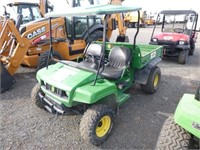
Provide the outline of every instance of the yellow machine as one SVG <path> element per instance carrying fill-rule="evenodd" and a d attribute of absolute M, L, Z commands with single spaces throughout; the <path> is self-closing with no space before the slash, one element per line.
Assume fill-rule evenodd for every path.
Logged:
<path fill-rule="evenodd" d="M 137 24 L 138 16 L 136 12 L 129 12 L 125 14 L 124 17 L 125 25 L 128 27 L 132 27 L 136 28 L 137 26 Z M 146 11 L 140 11 L 140 27 L 144 27 L 145 28 L 147 24 L 146 23 L 147 14 Z"/>
<path fill-rule="evenodd" d="M 53 6 L 51 6 L 49 1 L 47 0 L 39 0 L 39 3 L 28 2 L 24 0 L 25 1 L 19 0 L 13 0 L 13 2 L 11 2 L 7 3 L 7 6 L 3 6 L 4 8 L 4 12 L 3 17 L 2 15 L 0 19 L 1 21 L 9 18 L 14 18 L 12 19 L 17 20 L 17 14 L 22 15 L 22 20 L 21 24 L 23 24 L 40 18 L 44 17 L 44 14 L 48 12 L 53 11 Z M 0 30 L 1 32 L 1 27 Z"/>
<path fill-rule="evenodd" d="M 21 25 L 19 29 L 19 23 L 14 24 L 14 21 L 11 19 L 7 19 L 4 24 L 2 31 L 0 35 L 0 48 L 1 70 L 1 80 L 4 82 L 1 82 L 1 91 L 4 91 L 10 87 L 14 82 L 13 76 L 19 67 L 23 65 L 30 67 L 36 67 L 39 69 L 45 67 L 48 59 L 49 39 L 50 30 L 48 18 L 43 18 Z M 56 18 L 51 19 L 52 29 L 51 31 L 53 40 L 53 57 L 59 59 L 74 60 L 82 54 L 87 44 L 93 41 L 102 40 L 103 35 L 103 31 L 102 18 L 95 16 L 90 17 Z M 127 38 L 125 35 L 126 28 L 123 24 L 123 20 L 120 14 L 116 14 L 111 16 L 108 23 L 107 36 L 108 41 L 111 36 L 112 32 L 116 27 L 115 19 L 117 16 L 119 31 L 119 35 L 116 41 L 124 42 Z M 23 16 L 19 15 L 18 19 L 20 19 L 15 22 L 20 22 Z M 10 80 L 10 85 L 8 84 Z"/>
<path fill-rule="evenodd" d="M 153 16 L 151 12 L 150 14 L 147 14 L 147 16 L 145 20 L 145 21 L 148 26 L 153 25 L 155 24 L 154 15 Z"/>

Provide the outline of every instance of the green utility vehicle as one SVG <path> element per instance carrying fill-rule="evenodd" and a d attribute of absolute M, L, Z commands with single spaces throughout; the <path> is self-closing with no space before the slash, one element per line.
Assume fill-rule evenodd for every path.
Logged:
<path fill-rule="evenodd" d="M 83 60 L 79 62 L 60 60 L 56 64 L 48 66 L 38 71 L 36 77 L 38 81 L 32 91 L 32 99 L 38 107 L 44 108 L 54 114 L 68 114 L 72 112 L 84 114 L 80 123 L 80 131 L 82 138 L 95 145 L 98 145 L 104 142 L 108 137 L 113 129 L 115 113 L 117 112 L 119 106 L 129 99 L 130 95 L 124 92 L 129 88 L 131 88 L 134 82 L 141 84 L 141 89 L 148 93 L 154 93 L 158 88 L 161 76 L 161 71 L 157 65 L 161 60 L 162 50 L 162 46 L 140 44 L 136 45 L 136 38 L 139 31 L 139 24 L 135 35 L 133 44 L 121 42 L 106 42 L 106 33 L 107 23 L 111 15 L 115 13 L 120 13 L 132 11 L 137 11 L 140 16 L 139 10 L 142 8 L 132 7 L 128 7 L 120 5 L 113 5 L 109 4 L 105 5 L 92 6 L 79 9 L 80 8 L 69 9 L 67 13 L 59 14 L 52 14 L 54 13 L 47 14 L 47 17 L 68 16 L 73 15 L 77 16 L 84 15 L 105 15 L 104 19 L 103 42 L 98 41 L 94 41 L 87 46 L 83 55 Z M 50 55 L 52 50 L 50 49 Z"/>
<path fill-rule="evenodd" d="M 190 149 L 199 149 L 200 147 L 200 84 L 195 95 L 193 94 L 184 94 L 179 103 L 176 109 L 174 116 L 169 116 L 167 120 L 165 122 L 162 128 L 157 142 L 156 149 L 163 150 L 163 149 L 172 150 L 179 149 L 183 150 Z"/>

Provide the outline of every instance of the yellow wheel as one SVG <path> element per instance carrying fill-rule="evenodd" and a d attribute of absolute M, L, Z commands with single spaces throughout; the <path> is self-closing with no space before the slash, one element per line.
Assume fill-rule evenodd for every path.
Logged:
<path fill-rule="evenodd" d="M 154 86 L 155 87 L 158 85 L 159 81 L 159 74 L 156 74 L 154 80 L 154 84 L 153 82 Z"/>
<path fill-rule="evenodd" d="M 102 118 L 98 123 L 96 129 L 96 134 L 98 137 L 102 137 L 106 135 L 106 134 L 109 130 L 111 125 L 111 118 L 109 116 L 106 116 L 102 117 Z"/>
<path fill-rule="evenodd" d="M 99 105 L 94 105 L 91 107 L 87 109 L 82 118 L 80 124 L 80 132 L 83 139 L 95 145 L 98 145 L 104 142 L 110 135 L 113 128 L 114 122 L 113 123 L 114 117 L 114 111 L 106 105 L 98 104 Z"/>
<path fill-rule="evenodd" d="M 159 67 L 156 66 L 152 68 L 150 73 L 149 76 L 147 83 L 145 85 L 143 84 L 142 83 L 141 88 L 144 92 L 149 93 L 151 94 L 156 92 L 158 88 L 160 81 L 161 76 L 161 72 Z"/>

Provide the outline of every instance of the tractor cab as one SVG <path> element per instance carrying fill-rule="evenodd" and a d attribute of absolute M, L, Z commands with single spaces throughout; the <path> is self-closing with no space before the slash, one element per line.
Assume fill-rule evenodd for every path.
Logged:
<path fill-rule="evenodd" d="M 23 15 L 22 16 L 21 24 L 24 24 L 37 19 L 42 18 L 42 16 L 39 9 L 39 5 L 37 3 L 25 2 L 16 2 L 12 3 L 8 3 L 7 6 L 7 12 L 9 12 L 9 18 L 14 18 L 12 19 L 17 20 L 17 16 L 19 15 Z"/>

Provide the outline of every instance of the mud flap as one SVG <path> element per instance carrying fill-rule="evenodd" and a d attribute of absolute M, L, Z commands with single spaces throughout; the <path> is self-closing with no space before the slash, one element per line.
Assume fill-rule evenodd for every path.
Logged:
<path fill-rule="evenodd" d="M 2 93 L 10 88 L 12 85 L 16 83 L 15 79 L 11 76 L 7 70 L 1 62 L 0 76 L 1 74 L 1 93 Z"/>

